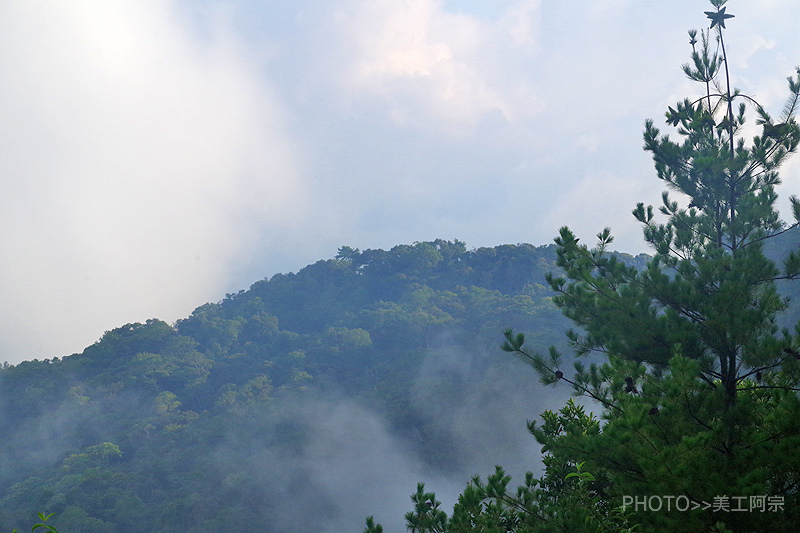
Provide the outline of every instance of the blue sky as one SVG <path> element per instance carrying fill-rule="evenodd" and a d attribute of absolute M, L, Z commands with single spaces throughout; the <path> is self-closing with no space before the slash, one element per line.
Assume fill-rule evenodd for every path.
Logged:
<path fill-rule="evenodd" d="M 635 253 L 647 250 L 630 212 L 638 200 L 657 204 L 662 188 L 641 145 L 642 122 L 649 117 L 659 122 L 667 105 L 698 92 L 679 71 L 690 50 L 685 30 L 706 27 L 707 1 L 590 0 L 570 1 L 302 0 L 152 1 L 3 2 L 0 10 L 0 234 L 0 361 L 61 356 L 80 351 L 112 327 L 153 317 L 172 321 L 276 272 L 295 271 L 318 259 L 332 257 L 340 246 L 375 248 L 438 238 L 459 239 L 474 247 L 523 242 L 546 245 L 566 223 L 586 241 L 607 225 L 613 229 L 618 249 Z M 797 3 L 790 0 L 730 0 L 727 38 L 734 84 L 777 113 L 786 95 L 785 79 L 800 62 Z M 793 161 L 784 168 L 783 197 L 800 190 L 800 167 Z"/>

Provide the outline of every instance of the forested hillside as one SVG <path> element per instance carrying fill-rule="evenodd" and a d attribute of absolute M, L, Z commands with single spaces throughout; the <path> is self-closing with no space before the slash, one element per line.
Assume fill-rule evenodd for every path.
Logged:
<path fill-rule="evenodd" d="M 526 331 L 531 345 L 562 344 L 567 322 L 552 304 L 543 276 L 555 268 L 555 246 L 508 245 L 469 251 L 463 242 L 439 240 L 381 250 L 342 248 L 336 258 L 320 261 L 295 273 L 275 275 L 221 301 L 204 305 L 174 325 L 155 319 L 110 330 L 80 354 L 3 366 L 0 376 L 0 531 L 30 527 L 36 511 L 57 513 L 51 522 L 64 532 L 221 531 L 300 531 L 313 522 L 318 532 L 357 527 L 390 492 L 400 508 L 414 487 L 416 472 L 437 473 L 458 485 L 498 461 L 535 469 L 539 458 L 532 438 L 520 445 L 525 419 L 537 416 L 548 398 L 525 367 L 499 350 L 504 327 Z M 644 257 L 626 259 L 641 267 Z"/>
<path fill-rule="evenodd" d="M 0 531 L 30 527 L 38 511 L 57 514 L 49 521 L 65 532 L 171 532 L 188 528 L 200 532 L 247 530 L 303 531 L 312 523 L 318 531 L 359 530 L 365 515 L 380 512 L 399 530 L 407 496 L 421 479 L 437 484 L 440 495 L 457 494 L 473 474 L 486 474 L 499 462 L 518 474 L 538 467 L 540 457 L 537 442 L 526 433 L 525 420 L 564 404 L 566 392 L 542 387 L 530 369 L 499 349 L 505 327 L 526 332 L 527 346 L 544 353 L 549 345 L 565 346 L 564 332 L 571 326 L 553 304 L 544 280 L 546 272 L 557 272 L 555 246 L 508 245 L 468 250 L 463 242 L 438 240 L 380 250 L 341 249 L 336 258 L 319 261 L 295 273 L 274 275 L 218 302 L 205 304 L 174 325 L 155 319 L 116 328 L 79 354 L 4 366 L 0 370 Z M 776 258 L 796 243 L 795 232 L 783 236 L 769 251 Z M 618 254 L 626 263 L 641 269 L 647 257 Z M 794 310 L 783 317 L 789 322 L 798 320 Z"/>

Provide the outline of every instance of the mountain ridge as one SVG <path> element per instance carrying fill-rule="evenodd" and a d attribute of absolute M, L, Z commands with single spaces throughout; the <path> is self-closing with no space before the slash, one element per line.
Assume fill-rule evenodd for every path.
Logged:
<path fill-rule="evenodd" d="M 0 507 L 0 531 L 27 524 L 35 511 L 56 512 L 54 524 L 65 531 L 167 532 L 189 527 L 201 532 L 256 527 L 264 531 L 304 531 L 293 520 L 299 511 L 314 519 L 320 531 L 359 530 L 365 516 L 392 504 L 402 509 L 419 471 L 457 491 L 474 474 L 488 471 L 498 462 L 521 472 L 536 468 L 538 451 L 523 422 L 563 403 L 567 391 L 542 388 L 528 369 L 499 350 L 504 327 L 524 331 L 531 346 L 543 350 L 553 344 L 566 349 L 564 332 L 570 325 L 553 304 L 543 274 L 556 270 L 556 246 L 510 245 L 468 250 L 464 242 L 437 239 L 377 251 L 342 247 L 335 258 L 320 260 L 294 273 L 272 275 L 216 303 L 206 303 L 172 325 L 156 319 L 112 329 L 78 355 L 2 366 L 0 375 Z M 649 257 L 617 253 L 624 260 L 641 268 Z M 340 496 L 340 484 L 351 492 Z"/>

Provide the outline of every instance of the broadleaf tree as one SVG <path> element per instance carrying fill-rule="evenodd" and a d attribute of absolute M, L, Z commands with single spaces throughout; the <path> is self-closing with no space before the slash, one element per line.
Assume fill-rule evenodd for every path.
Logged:
<path fill-rule="evenodd" d="M 779 330 L 777 320 L 789 303 L 776 291 L 776 281 L 800 278 L 800 251 L 788 250 L 779 266 L 764 254 L 765 243 L 800 226 L 800 199 L 790 196 L 793 222 L 783 222 L 776 209 L 779 168 L 800 144 L 800 129 L 795 118 L 800 101 L 800 68 L 788 81 L 788 101 L 775 118 L 754 99 L 733 87 L 725 41 L 726 22 L 733 18 L 723 0 L 711 0 L 707 30 L 689 32 L 692 59 L 681 70 L 701 87 L 697 94 L 669 107 L 665 115 L 668 133 L 662 133 L 651 119 L 645 122 L 644 149 L 652 154 L 657 177 L 666 185 L 658 215 L 652 206 L 639 205 L 632 211 L 653 251 L 653 259 L 640 271 L 606 252 L 613 239 L 608 227 L 599 233 L 597 245 L 589 249 L 565 226 L 557 236 L 559 274 L 547 276 L 558 306 L 578 327 L 566 333 L 576 355 L 570 376 L 561 353 L 553 349 L 545 356 L 527 348 L 524 335 L 507 330 L 504 348 L 533 365 L 544 384 L 570 383 L 576 394 L 596 403 L 603 414 L 600 422 L 575 411 L 575 403 L 559 413 L 544 412 L 542 425 L 529 428 L 543 446 L 545 473 L 542 479 L 528 479 L 515 495 L 506 489 L 508 481 L 500 470 L 484 485 L 477 479 L 467 488 L 449 521 L 439 521 L 435 528 L 413 527 L 423 522 L 408 520 L 411 531 L 669 531 L 704 532 L 795 531 L 799 512 L 800 453 L 800 328 Z M 467 501 L 472 502 L 473 527 L 459 529 L 459 515 Z M 747 123 L 745 114 L 755 112 L 754 126 Z"/>

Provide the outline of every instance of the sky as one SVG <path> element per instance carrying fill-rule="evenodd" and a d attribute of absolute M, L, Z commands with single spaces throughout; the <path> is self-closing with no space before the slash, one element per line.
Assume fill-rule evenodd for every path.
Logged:
<path fill-rule="evenodd" d="M 689 58 L 688 29 L 707 27 L 705 0 L 593 0 L 160 0 L 46 2 L 34 0 L 0 0 L 0 361 L 43 359 L 79 352 L 114 327 L 155 317 L 174 322 L 205 302 L 217 301 L 266 277 L 335 256 L 339 247 L 382 248 L 439 238 L 464 240 L 469 248 L 514 243 L 550 244 L 561 226 L 568 225 L 586 242 L 607 225 L 614 231 L 616 249 L 634 253 L 648 251 L 630 212 L 638 202 L 658 204 L 662 187 L 642 146 L 643 122 L 650 117 L 662 124 L 666 106 L 699 93 L 679 69 Z M 733 84 L 778 115 L 787 94 L 785 79 L 800 62 L 800 37 L 796 34 L 797 4 L 793 0 L 730 0 L 726 36 Z M 800 163 L 786 164 L 780 192 L 784 197 L 800 189 Z"/>

